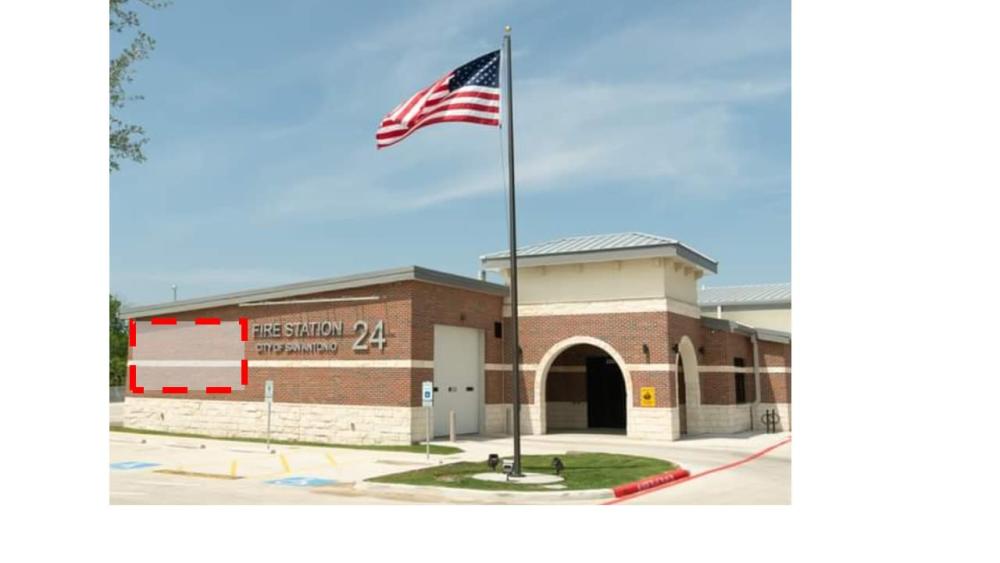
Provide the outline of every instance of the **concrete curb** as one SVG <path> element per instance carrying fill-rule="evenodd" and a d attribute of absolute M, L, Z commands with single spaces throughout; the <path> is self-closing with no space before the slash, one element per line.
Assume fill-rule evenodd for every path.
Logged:
<path fill-rule="evenodd" d="M 380 492 L 409 493 L 421 492 L 425 493 L 432 492 L 445 497 L 460 499 L 489 500 L 574 500 L 607 499 L 615 498 L 614 492 L 610 489 L 591 489 L 587 490 L 518 492 L 514 491 L 493 491 L 485 490 L 399 484 L 379 483 L 364 481 L 359 481 L 353 486 L 356 490 L 376 493 Z"/>
<path fill-rule="evenodd" d="M 667 483 L 679 481 L 690 477 L 690 472 L 686 469 L 679 467 L 669 471 L 618 486 L 613 489 L 614 496 L 619 498 L 631 495 L 643 490 L 650 489 Z"/>

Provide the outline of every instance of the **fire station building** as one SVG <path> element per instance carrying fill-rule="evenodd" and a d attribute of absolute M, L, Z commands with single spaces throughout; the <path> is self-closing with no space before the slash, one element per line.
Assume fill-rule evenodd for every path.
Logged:
<path fill-rule="evenodd" d="M 122 315 L 137 324 L 167 318 L 181 322 L 209 318 L 244 324 L 246 369 L 244 384 L 222 394 L 194 387 L 180 394 L 143 380 L 151 362 L 132 355 L 129 365 L 135 375 L 123 405 L 125 427 L 235 437 L 263 437 L 266 431 L 265 381 L 273 382 L 271 430 L 275 439 L 336 443 L 408 444 L 424 440 L 426 419 L 420 396 L 423 381 L 434 382 L 433 428 L 435 436 L 447 436 L 453 416 L 456 434 L 506 434 L 512 429 L 512 371 L 510 358 L 508 286 L 485 281 L 485 270 L 509 279 L 509 256 L 504 252 L 482 256 L 480 280 L 415 266 L 125 309 Z M 717 262 L 677 240 L 639 233 L 564 238 L 522 248 L 518 251 L 521 411 L 523 433 L 610 431 L 644 439 L 675 440 L 687 435 L 737 432 L 761 428 L 761 413 L 774 408 L 780 416 L 779 429 L 791 429 L 791 333 L 705 313 L 699 305 L 699 279 L 717 271 Z"/>

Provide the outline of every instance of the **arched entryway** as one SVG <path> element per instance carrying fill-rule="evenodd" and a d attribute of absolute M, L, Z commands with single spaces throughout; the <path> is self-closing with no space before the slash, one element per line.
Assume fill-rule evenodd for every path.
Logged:
<path fill-rule="evenodd" d="M 537 427 L 541 433 L 556 431 L 627 433 L 629 407 L 632 403 L 631 381 L 624 361 L 614 348 L 599 339 L 587 337 L 574 337 L 556 344 L 545 355 L 537 368 L 535 382 L 535 404 L 537 408 Z"/>
<path fill-rule="evenodd" d="M 685 336 L 678 342 L 676 357 L 676 374 L 677 380 L 676 385 L 677 393 L 676 402 L 678 415 L 676 420 L 681 435 L 697 433 L 698 423 L 698 408 L 701 404 L 700 397 L 700 381 L 696 350 L 689 337 Z"/>

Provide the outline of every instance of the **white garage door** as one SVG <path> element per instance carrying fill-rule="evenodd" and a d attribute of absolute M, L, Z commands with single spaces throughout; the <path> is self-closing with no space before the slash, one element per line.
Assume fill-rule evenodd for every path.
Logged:
<path fill-rule="evenodd" d="M 434 325 L 434 436 L 447 436 L 449 431 L 449 413 L 454 409 L 456 420 L 456 434 L 478 433 L 484 364 L 484 334 L 482 330 L 470 328 L 441 325 Z"/>

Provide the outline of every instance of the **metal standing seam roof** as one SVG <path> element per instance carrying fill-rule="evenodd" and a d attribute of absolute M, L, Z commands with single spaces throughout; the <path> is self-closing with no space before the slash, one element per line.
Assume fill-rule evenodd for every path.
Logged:
<path fill-rule="evenodd" d="M 269 300 L 277 300 L 304 295 L 412 280 L 476 291 L 496 295 L 506 296 L 509 292 L 506 286 L 448 273 L 415 266 L 399 268 L 277 286 L 204 297 L 147 305 L 124 307 L 119 316 L 123 318 L 131 318 L 174 313 Z"/>
<path fill-rule="evenodd" d="M 556 256 L 631 250 L 651 250 L 671 248 L 677 250 L 677 254 L 712 272 L 717 271 L 717 261 L 675 239 L 638 232 L 619 233 L 566 237 L 540 243 L 519 247 L 517 253 L 519 259 L 526 258 Z M 500 251 L 481 256 L 481 261 L 485 263 L 509 258 L 509 251 Z"/>
<path fill-rule="evenodd" d="M 783 304 L 790 304 L 792 298 L 791 283 L 773 283 L 767 284 L 717 287 L 700 289 L 698 301 L 700 306 Z"/>

